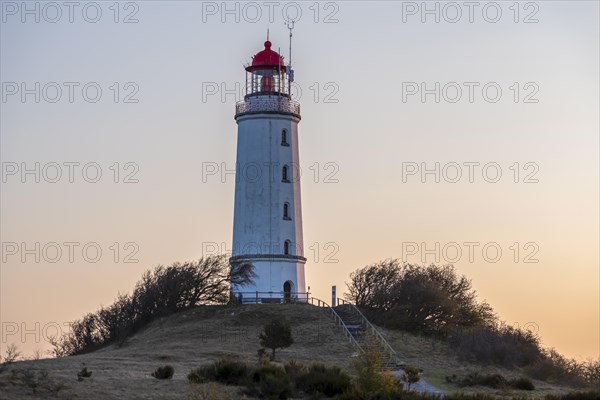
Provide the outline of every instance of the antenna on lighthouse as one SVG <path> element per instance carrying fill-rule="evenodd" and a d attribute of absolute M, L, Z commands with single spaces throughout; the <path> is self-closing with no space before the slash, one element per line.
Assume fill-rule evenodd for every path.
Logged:
<path fill-rule="evenodd" d="M 292 32 L 294 28 L 295 21 L 289 18 L 285 23 L 288 28 L 290 33 L 289 36 L 289 56 L 288 65 L 286 71 L 288 74 L 288 93 L 291 97 L 291 84 L 294 80 L 294 72 L 292 69 L 292 38 L 293 34 Z"/>

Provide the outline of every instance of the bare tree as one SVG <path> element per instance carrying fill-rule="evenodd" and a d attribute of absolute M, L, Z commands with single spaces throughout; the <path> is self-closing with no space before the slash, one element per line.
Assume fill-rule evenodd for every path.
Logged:
<path fill-rule="evenodd" d="M 112 305 L 100 308 L 97 312 L 88 314 L 71 324 L 71 332 L 50 340 L 54 348 L 53 354 L 58 357 L 77 354 L 93 350 L 108 343 L 122 344 L 128 336 L 158 317 L 167 315 L 199 305 L 221 304 L 228 303 L 230 296 L 230 288 L 232 284 L 241 286 L 251 283 L 256 276 L 253 266 L 249 264 L 230 265 L 227 257 L 223 255 L 206 257 L 194 262 L 177 263 L 167 266 L 159 266 L 151 271 L 147 271 L 137 283 L 131 295 L 120 294 Z"/>
<path fill-rule="evenodd" d="M 33 360 L 38 360 L 42 359 L 42 357 L 44 353 L 41 349 L 38 348 L 34 350 L 32 357 Z"/>
<path fill-rule="evenodd" d="M 18 346 L 16 344 L 12 343 L 13 344 L 10 344 L 6 347 L 4 359 L 2 360 L 3 364 L 9 364 L 18 360 L 18 359 L 22 357 L 22 352 L 18 350 Z"/>

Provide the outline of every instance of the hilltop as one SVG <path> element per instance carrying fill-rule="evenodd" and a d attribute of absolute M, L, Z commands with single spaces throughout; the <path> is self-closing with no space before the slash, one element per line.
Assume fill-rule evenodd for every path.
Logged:
<path fill-rule="evenodd" d="M 125 341 L 122 346 L 110 345 L 90 353 L 62 358 L 17 362 L 8 366 L 0 375 L 0 387 L 6 399 L 24 399 L 47 398 L 52 390 L 59 389 L 53 398 L 64 399 L 80 398 L 117 399 L 197 399 L 206 398 L 187 382 L 186 376 L 193 368 L 223 358 L 231 358 L 252 362 L 256 361 L 259 347 L 257 336 L 262 326 L 272 318 L 286 318 L 292 327 L 295 344 L 278 353 L 277 362 L 294 360 L 306 363 L 319 362 L 329 365 L 336 365 L 351 372 L 350 361 L 355 352 L 326 308 L 297 304 L 267 304 L 239 306 L 202 306 L 153 321 L 145 328 Z M 423 369 L 423 377 L 449 394 L 459 390 L 444 381 L 444 376 L 474 371 L 499 373 L 508 377 L 519 377 L 519 371 L 473 365 L 459 360 L 443 342 L 389 330 L 380 329 L 406 363 L 415 365 Z M 500 396 L 518 395 L 536 398 L 548 393 L 564 393 L 570 389 L 535 381 L 536 390 L 532 392 L 496 390 L 479 387 L 465 389 L 460 391 L 493 393 Z M 150 375 L 156 368 L 166 364 L 174 365 L 175 374 L 172 380 L 157 380 Z M 217 392 L 225 398 L 227 392 L 233 398 L 239 398 L 239 388 L 234 386 L 218 386 Z M 84 365 L 92 372 L 92 377 L 81 382 L 77 381 L 77 373 Z M 32 382 L 38 382 L 35 395 Z"/>
<path fill-rule="evenodd" d="M 262 325 L 272 318 L 287 318 L 292 327 L 295 343 L 278 354 L 278 361 L 293 359 L 305 362 L 318 362 L 348 368 L 350 358 L 354 351 L 348 342 L 341 339 L 340 329 L 335 323 L 326 309 L 304 305 L 283 305 L 266 304 L 234 307 L 220 306 L 202 306 L 154 321 L 141 331 L 125 341 L 122 347 L 111 345 L 87 354 L 61 358 L 19 362 L 9 365 L 6 371 L 0 374 L 0 389 L 7 399 L 39 398 L 26 383 L 27 378 L 13 372 L 30 370 L 36 374 L 44 370 L 48 372 L 48 381 L 66 386 L 58 392 L 56 399 L 79 398 L 118 399 L 188 399 L 192 394 L 186 376 L 194 367 L 222 358 L 234 358 L 255 362 L 259 345 L 257 337 Z M 156 368 L 169 363 L 175 367 L 175 375 L 171 381 L 161 381 L 149 376 Z M 77 382 L 77 373 L 84 365 L 93 372 L 91 379 L 81 382 Z M 235 393 L 237 388 L 228 388 Z"/>

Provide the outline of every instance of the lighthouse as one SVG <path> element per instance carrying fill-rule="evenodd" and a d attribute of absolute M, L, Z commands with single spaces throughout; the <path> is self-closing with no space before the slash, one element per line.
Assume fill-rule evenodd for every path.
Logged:
<path fill-rule="evenodd" d="M 267 39 L 263 49 L 253 56 L 251 64 L 246 66 L 246 93 L 243 100 L 236 103 L 237 149 L 233 236 L 231 264 L 252 264 L 257 275 L 253 284 L 241 287 L 232 286 L 233 294 L 243 303 L 256 303 L 306 301 L 307 295 L 305 288 L 305 262 L 303 240 L 300 181 L 298 126 L 300 120 L 300 105 L 291 99 L 291 84 L 293 80 L 293 72 L 290 65 L 286 66 L 283 57 L 272 49 L 272 43 Z"/>

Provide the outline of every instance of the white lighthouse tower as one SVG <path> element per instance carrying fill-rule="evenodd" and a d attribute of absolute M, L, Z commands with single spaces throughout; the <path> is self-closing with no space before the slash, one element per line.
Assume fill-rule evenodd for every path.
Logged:
<path fill-rule="evenodd" d="M 243 101 L 237 102 L 235 119 L 238 126 L 234 221 L 231 263 L 253 264 L 256 275 L 254 286 L 232 287 L 233 294 L 244 303 L 255 303 L 298 301 L 306 301 L 303 239 L 299 163 L 298 125 L 300 118 L 300 104 L 291 100 L 290 91 L 293 74 L 289 65 L 285 66 L 283 57 L 271 49 L 272 45 L 268 38 L 263 49 L 254 56 L 251 64 L 246 67 L 246 94 Z"/>

